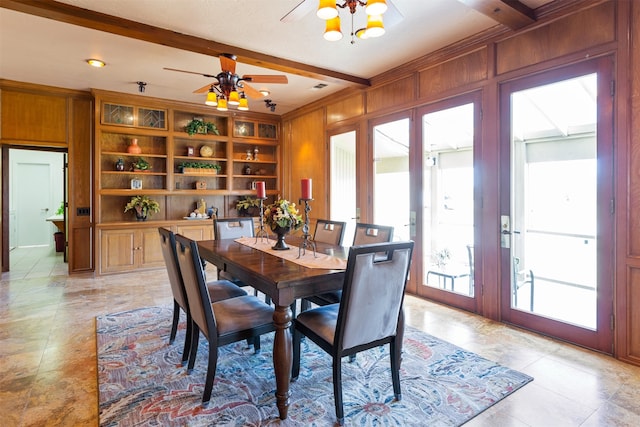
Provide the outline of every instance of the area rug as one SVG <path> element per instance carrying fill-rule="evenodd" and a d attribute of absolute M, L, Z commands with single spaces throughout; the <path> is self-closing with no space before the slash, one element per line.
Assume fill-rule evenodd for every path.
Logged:
<path fill-rule="evenodd" d="M 172 313 L 171 307 L 150 307 L 97 317 L 97 332 L 100 426 L 264 426 L 269 425 L 292 426 L 332 426 L 335 421 L 331 360 L 328 355 L 308 340 L 303 340 L 300 378 L 291 384 L 291 395 L 288 420 L 279 420 L 275 399 L 275 381 L 272 362 L 272 334 L 262 336 L 262 350 L 256 354 L 244 341 L 221 348 L 211 402 L 206 407 L 201 404 L 206 372 L 208 350 L 206 340 L 202 338 L 194 371 L 189 376 L 180 362 L 185 330 L 181 328 L 173 345 L 168 344 Z M 343 360 L 343 385 L 345 425 L 360 426 L 459 426 L 531 381 L 531 377 L 495 363 L 408 326 L 405 331 L 401 372 L 402 401 L 394 401 L 389 366 L 388 345 L 358 354 L 354 362 Z"/>

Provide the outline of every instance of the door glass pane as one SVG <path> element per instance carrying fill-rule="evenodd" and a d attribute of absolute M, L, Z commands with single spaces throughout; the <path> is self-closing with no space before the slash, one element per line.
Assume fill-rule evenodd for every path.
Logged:
<path fill-rule="evenodd" d="M 424 247 L 425 285 L 470 296 L 474 296 L 473 275 L 474 231 L 474 175 L 473 170 L 474 104 L 469 104 L 425 114 L 422 118 L 423 134 L 423 224 L 422 240 Z"/>
<path fill-rule="evenodd" d="M 591 74 L 586 76 L 512 93 L 511 183 L 511 227 L 512 283 L 511 307 L 561 321 L 589 328 L 596 329 L 597 219 L 596 104 L 597 74 Z"/>
<path fill-rule="evenodd" d="M 410 240 L 409 223 L 410 203 L 409 156 L 409 118 L 403 119 L 378 125 L 373 127 L 374 163 L 374 223 L 381 225 L 394 226 L 394 240 Z"/>
<path fill-rule="evenodd" d="M 345 230 L 343 241 L 343 245 L 348 245 L 352 244 L 355 227 L 355 218 L 357 217 L 356 206 L 357 197 L 356 190 L 356 131 L 352 131 L 344 133 L 330 136 L 331 164 L 330 218 L 335 221 L 343 221 L 347 223 Z"/>

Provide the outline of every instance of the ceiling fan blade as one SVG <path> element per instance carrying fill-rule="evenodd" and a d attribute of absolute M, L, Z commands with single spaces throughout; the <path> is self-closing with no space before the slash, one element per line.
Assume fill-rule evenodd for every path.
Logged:
<path fill-rule="evenodd" d="M 263 94 L 261 93 L 246 82 L 243 82 L 243 86 L 242 91 L 251 98 L 255 99 L 259 99 L 263 98 Z"/>
<path fill-rule="evenodd" d="M 222 71 L 226 72 L 227 71 L 231 73 L 231 74 L 235 74 L 236 64 L 236 56 L 231 54 L 221 54 L 219 57 Z"/>
<path fill-rule="evenodd" d="M 204 93 L 208 92 L 212 85 L 216 85 L 219 83 L 211 83 L 193 91 L 193 93 Z"/>
<path fill-rule="evenodd" d="M 163 69 L 165 70 L 174 71 L 192 74 L 203 76 L 209 78 L 217 78 L 217 76 L 204 73 L 202 73 L 190 71 L 178 69 L 164 67 Z"/>
<path fill-rule="evenodd" d="M 284 84 L 288 83 L 288 78 L 284 75 L 244 75 L 243 78 L 244 79 L 251 82 L 258 83 Z"/>

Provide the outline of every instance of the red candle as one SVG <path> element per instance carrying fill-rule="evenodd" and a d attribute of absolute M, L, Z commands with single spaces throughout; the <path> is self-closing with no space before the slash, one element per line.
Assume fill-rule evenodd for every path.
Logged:
<path fill-rule="evenodd" d="M 257 197 L 258 199 L 262 199 L 266 198 L 266 194 L 265 183 L 264 181 L 260 181 L 256 182 L 256 191 Z"/>
<path fill-rule="evenodd" d="M 308 178 L 306 178 L 301 180 L 301 199 L 305 199 L 308 200 L 312 199 L 312 179 Z"/>

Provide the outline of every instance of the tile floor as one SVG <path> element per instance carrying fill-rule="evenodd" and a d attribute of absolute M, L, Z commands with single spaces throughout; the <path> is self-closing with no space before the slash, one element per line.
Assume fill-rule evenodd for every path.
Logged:
<path fill-rule="evenodd" d="M 50 250 L 18 249 L 11 253 L 11 272 L 2 274 L 0 286 L 0 426 L 89 426 L 98 424 L 98 405 L 96 363 L 95 316 L 145 306 L 171 304 L 171 294 L 164 271 L 93 277 L 89 275 L 67 276 L 61 255 Z M 640 426 L 640 368 L 619 362 L 612 358 L 532 334 L 467 313 L 409 296 L 406 306 L 408 323 L 427 332 L 534 377 L 534 381 L 469 422 L 466 426 Z"/>

